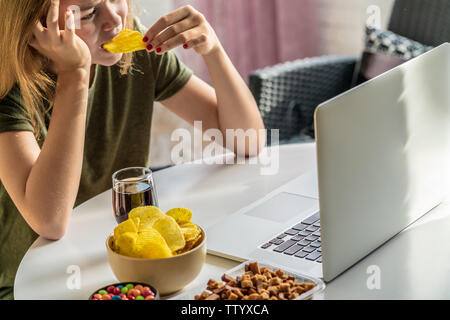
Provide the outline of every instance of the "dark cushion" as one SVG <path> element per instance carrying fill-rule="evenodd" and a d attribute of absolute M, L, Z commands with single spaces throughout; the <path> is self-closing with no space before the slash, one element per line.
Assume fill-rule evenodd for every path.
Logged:
<path fill-rule="evenodd" d="M 360 62 L 356 65 L 355 72 L 352 83 L 352 87 L 358 85 L 396 67 L 401 64 L 426 52 L 433 48 L 399 35 L 391 31 L 378 29 L 370 26 L 366 26 L 366 30 L 365 47 Z"/>

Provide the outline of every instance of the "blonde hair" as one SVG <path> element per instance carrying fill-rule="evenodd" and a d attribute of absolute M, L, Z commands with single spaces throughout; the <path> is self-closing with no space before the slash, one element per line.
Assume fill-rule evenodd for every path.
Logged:
<path fill-rule="evenodd" d="M 36 23 L 45 18 L 52 0 L 0 0 L 0 50 L 0 100 L 4 98 L 17 83 L 20 90 L 25 108 L 34 130 L 34 134 L 37 140 L 42 139 L 39 121 L 49 111 L 53 105 L 55 86 L 55 82 L 46 71 L 50 61 L 28 45 L 33 36 L 33 29 Z M 125 54 L 119 63 L 122 75 L 126 75 L 132 65 L 133 53 Z M 134 22 L 131 8 L 132 0 L 127 0 L 129 10 L 126 29 L 134 29 Z M 45 109 L 47 102 L 49 107 Z"/>

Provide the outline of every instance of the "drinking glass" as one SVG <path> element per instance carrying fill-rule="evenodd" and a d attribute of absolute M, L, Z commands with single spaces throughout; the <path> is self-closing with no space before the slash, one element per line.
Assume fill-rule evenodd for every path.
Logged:
<path fill-rule="evenodd" d="M 113 206 L 115 218 L 118 224 L 128 219 L 128 213 L 134 208 L 142 206 L 154 206 L 159 207 L 155 186 L 152 175 L 152 171 L 150 169 L 141 167 L 133 167 L 120 170 L 114 173 L 112 177 L 113 183 Z"/>

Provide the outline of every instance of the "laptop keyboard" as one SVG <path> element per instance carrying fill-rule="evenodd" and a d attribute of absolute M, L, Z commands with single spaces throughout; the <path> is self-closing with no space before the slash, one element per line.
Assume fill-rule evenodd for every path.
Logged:
<path fill-rule="evenodd" d="M 319 212 L 309 217 L 287 230 L 268 242 L 260 246 L 260 248 L 273 251 L 277 253 L 293 256 L 294 257 L 322 263 L 321 237 L 320 236 L 320 214 Z"/>

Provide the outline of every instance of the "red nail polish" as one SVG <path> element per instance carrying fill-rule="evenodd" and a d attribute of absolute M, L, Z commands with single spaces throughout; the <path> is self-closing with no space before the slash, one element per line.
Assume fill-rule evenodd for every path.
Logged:
<path fill-rule="evenodd" d="M 147 36 L 146 35 L 143 39 L 143 42 L 147 42 L 149 40 Z"/>
<path fill-rule="evenodd" d="M 163 50 L 161 48 L 157 48 L 156 51 L 158 53 L 159 53 Z"/>
<path fill-rule="evenodd" d="M 186 45 L 185 43 L 183 46 L 184 49 L 187 49 L 188 47 L 187 43 Z"/>
<path fill-rule="evenodd" d="M 147 47 L 147 50 L 150 51 L 154 48 L 153 47 L 150 43 Z"/>

